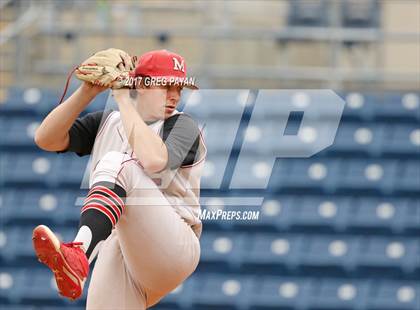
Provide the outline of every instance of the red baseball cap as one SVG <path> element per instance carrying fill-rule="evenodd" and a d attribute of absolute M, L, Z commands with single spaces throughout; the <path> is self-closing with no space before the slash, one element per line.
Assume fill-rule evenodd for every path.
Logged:
<path fill-rule="evenodd" d="M 177 84 L 192 89 L 199 89 L 195 84 L 195 79 L 191 77 L 187 77 L 186 73 L 187 69 L 185 61 L 183 57 L 167 50 L 154 50 L 141 55 L 138 60 L 136 66 L 131 75 L 134 77 L 147 77 L 149 82 L 154 81 L 155 85 L 161 83 L 166 83 L 170 85 L 175 85 Z"/>

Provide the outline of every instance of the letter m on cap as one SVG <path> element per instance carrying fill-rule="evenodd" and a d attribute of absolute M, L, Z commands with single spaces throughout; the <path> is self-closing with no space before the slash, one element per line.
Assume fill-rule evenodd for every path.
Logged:
<path fill-rule="evenodd" d="M 184 60 L 181 61 L 183 62 L 179 62 L 179 60 L 175 57 L 173 57 L 174 64 L 174 68 L 173 69 L 177 71 L 180 71 L 185 72 L 184 65 Z"/>

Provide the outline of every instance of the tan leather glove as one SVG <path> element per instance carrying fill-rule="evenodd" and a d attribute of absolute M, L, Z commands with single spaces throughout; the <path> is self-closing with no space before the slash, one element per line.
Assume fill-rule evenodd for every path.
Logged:
<path fill-rule="evenodd" d="M 136 57 L 131 57 L 128 53 L 119 49 L 112 48 L 103 50 L 96 53 L 87 59 L 75 70 L 75 74 L 78 79 L 95 84 L 95 85 L 106 86 L 114 89 L 119 88 L 123 88 L 126 84 L 126 80 L 129 76 L 129 72 L 135 68 Z"/>

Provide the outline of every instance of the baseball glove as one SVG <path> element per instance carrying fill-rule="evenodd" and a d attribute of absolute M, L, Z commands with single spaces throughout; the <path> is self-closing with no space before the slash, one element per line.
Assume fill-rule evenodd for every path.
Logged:
<path fill-rule="evenodd" d="M 136 56 L 132 57 L 124 51 L 119 49 L 111 48 L 109 49 L 103 50 L 96 53 L 87 59 L 80 65 L 76 68 L 75 73 L 76 77 L 81 80 L 92 83 L 96 85 L 105 86 L 112 88 L 123 88 L 126 84 L 126 80 L 129 76 L 129 72 L 135 68 Z"/>

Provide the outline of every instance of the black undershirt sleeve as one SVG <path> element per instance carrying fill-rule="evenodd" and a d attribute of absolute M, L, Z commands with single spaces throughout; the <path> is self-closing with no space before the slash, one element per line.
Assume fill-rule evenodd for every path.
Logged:
<path fill-rule="evenodd" d="M 90 155 L 94 144 L 97 133 L 101 123 L 112 111 L 98 111 L 96 112 L 89 113 L 84 116 L 77 119 L 73 124 L 69 131 L 69 145 L 67 149 L 59 152 L 59 153 L 68 152 L 75 152 L 78 156 Z"/>
<path fill-rule="evenodd" d="M 171 169 L 176 169 L 181 166 L 190 165 L 194 163 L 199 155 L 198 152 L 200 140 L 200 131 L 195 121 L 189 116 L 185 114 L 177 114 L 165 120 L 161 136 L 168 150 L 168 162 L 167 166 Z"/>
<path fill-rule="evenodd" d="M 168 162 L 167 166 L 171 169 L 176 169 L 182 166 L 193 164 L 198 156 L 198 152 L 200 140 L 200 131 L 195 121 L 189 116 L 185 114 L 177 114 L 165 120 L 161 136 L 168 150 Z M 69 152 L 75 152 L 78 156 L 90 155 L 95 141 L 96 136 L 102 122 L 112 111 L 99 111 L 97 112 L 89 113 L 82 117 L 77 119 L 69 130 L 70 141 L 67 149 L 58 153 Z"/>

